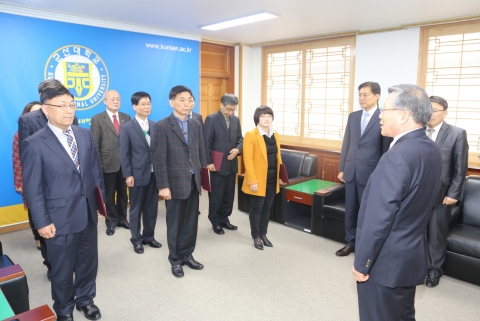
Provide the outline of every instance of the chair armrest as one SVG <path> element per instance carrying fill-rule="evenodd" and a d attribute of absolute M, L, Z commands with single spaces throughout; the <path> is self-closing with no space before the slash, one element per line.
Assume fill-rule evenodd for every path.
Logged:
<path fill-rule="evenodd" d="M 56 319 L 55 315 L 54 314 L 51 309 L 46 305 L 44 305 L 28 311 L 27 311 L 10 318 L 3 320 L 6 321 L 55 321 Z"/>
<path fill-rule="evenodd" d="M 0 268 L 0 282 L 4 282 L 8 280 L 22 276 L 26 275 L 25 274 L 23 270 L 20 266 L 21 265 L 16 264 L 11 266 Z"/>
<path fill-rule="evenodd" d="M 345 184 L 341 183 L 339 183 L 317 191 L 314 193 L 316 194 L 324 197 L 324 204 L 327 204 L 332 202 L 345 200 Z"/>
<path fill-rule="evenodd" d="M 451 230 L 460 223 L 461 207 L 462 206 L 453 206 L 452 209 L 451 216 L 449 224 L 449 230 Z"/>

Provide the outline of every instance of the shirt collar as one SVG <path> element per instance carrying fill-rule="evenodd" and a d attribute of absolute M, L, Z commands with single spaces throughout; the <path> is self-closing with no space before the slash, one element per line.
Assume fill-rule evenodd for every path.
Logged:
<path fill-rule="evenodd" d="M 433 127 L 434 131 L 435 132 L 439 133 L 438 132 L 443 124 L 444 123 L 443 121 L 435 127 Z M 428 124 L 426 128 L 428 130 L 430 128 L 432 127 L 428 127 Z"/>
<path fill-rule="evenodd" d="M 366 113 L 370 114 L 368 115 L 371 116 L 375 113 L 378 108 L 379 107 L 375 107 L 373 108 L 367 112 L 368 111 L 363 110 L 362 116 L 366 114 Z"/>
<path fill-rule="evenodd" d="M 270 125 L 268 134 L 265 133 L 262 128 L 258 125 L 257 126 L 257 127 L 261 136 L 266 135 L 270 138 L 274 133 L 274 131 L 272 127 Z"/>
<path fill-rule="evenodd" d="M 118 120 L 118 112 L 115 113 L 115 114 L 110 111 L 107 109 L 106 110 L 106 111 L 108 114 L 111 120 L 113 117 L 113 115 L 116 115 Z"/>
<path fill-rule="evenodd" d="M 64 135 L 63 134 L 64 130 L 61 129 L 55 126 L 49 122 L 47 124 L 52 131 L 53 131 L 56 136 Z M 70 125 L 66 131 L 71 130 L 71 126 Z M 72 132 L 73 134 L 73 131 Z"/>
<path fill-rule="evenodd" d="M 390 147 L 391 149 L 394 145 L 400 138 L 408 133 L 409 133 L 415 130 L 422 129 L 422 127 L 418 128 L 416 128 L 399 134 L 396 136 L 394 138 L 391 144 L 390 143 Z"/>

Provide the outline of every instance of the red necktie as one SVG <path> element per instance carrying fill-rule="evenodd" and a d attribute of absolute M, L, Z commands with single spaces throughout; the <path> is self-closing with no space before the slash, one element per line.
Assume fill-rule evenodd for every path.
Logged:
<path fill-rule="evenodd" d="M 120 126 L 116 115 L 113 115 L 113 124 L 116 130 L 117 134 L 119 134 Z"/>

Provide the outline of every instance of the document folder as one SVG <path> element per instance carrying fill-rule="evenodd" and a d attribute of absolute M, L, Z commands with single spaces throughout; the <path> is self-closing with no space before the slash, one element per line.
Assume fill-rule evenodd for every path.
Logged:
<path fill-rule="evenodd" d="M 98 213 L 105 217 L 109 218 L 108 217 L 106 209 L 105 202 L 104 202 L 100 187 L 96 186 L 95 187 L 95 193 L 97 208 Z"/>
<path fill-rule="evenodd" d="M 201 169 L 201 185 L 203 189 L 209 192 L 212 192 L 211 187 L 210 172 L 208 168 L 202 166 Z"/>
<path fill-rule="evenodd" d="M 283 183 L 288 184 L 289 184 L 288 174 L 287 173 L 286 168 L 284 164 L 280 164 L 280 179 Z"/>
<path fill-rule="evenodd" d="M 212 150 L 211 151 L 211 157 L 216 171 L 220 171 L 224 155 L 224 153 L 218 151 Z"/>

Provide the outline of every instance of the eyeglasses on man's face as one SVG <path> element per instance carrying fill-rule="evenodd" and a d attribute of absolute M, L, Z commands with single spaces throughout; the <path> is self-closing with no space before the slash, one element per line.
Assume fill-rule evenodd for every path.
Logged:
<path fill-rule="evenodd" d="M 75 102 L 73 102 L 69 104 L 57 105 L 53 104 L 49 104 L 45 103 L 44 105 L 52 106 L 60 108 L 62 110 L 66 110 L 68 109 L 75 110 L 76 108 Z"/>
<path fill-rule="evenodd" d="M 120 97 L 113 97 L 115 98 L 106 99 L 104 100 L 114 101 L 112 102 L 119 101 L 120 103 L 121 99 Z"/>
<path fill-rule="evenodd" d="M 389 111 L 398 110 L 400 109 L 390 108 L 379 108 L 380 112 L 383 113 Z"/>

